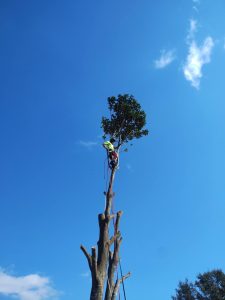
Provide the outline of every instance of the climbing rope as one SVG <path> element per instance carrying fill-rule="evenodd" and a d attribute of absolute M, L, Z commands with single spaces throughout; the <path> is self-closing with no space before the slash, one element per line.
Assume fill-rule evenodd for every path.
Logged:
<path fill-rule="evenodd" d="M 108 185 L 109 171 L 110 169 L 108 159 L 108 154 L 107 152 L 107 156 L 104 162 L 104 179 L 106 183 L 105 190 L 105 197 L 107 197 L 106 194 L 107 189 Z M 119 257 L 119 262 L 120 274 L 122 282 L 123 290 L 124 300 L 126 300 L 126 294 L 124 282 L 123 277 L 122 267 L 121 262 Z M 111 211 L 114 216 L 113 219 L 114 235 L 116 234 L 115 230 L 116 230 L 115 226 L 115 222 L 114 205 L 114 198 L 113 196 L 112 202 Z M 117 276 L 117 280 L 119 280 L 119 276 L 118 267 L 117 265 L 117 271 L 116 269 Z M 120 288 L 118 292 L 119 300 L 121 300 L 120 292 Z M 106 168 L 106 159 L 107 161 L 108 166 Z M 118 164 L 119 164 L 119 158 L 118 160 Z M 106 207 L 106 202 L 105 205 Z M 118 167 L 118 165 L 116 166 Z"/>
<path fill-rule="evenodd" d="M 123 289 L 124 299 L 124 300 L 128 299 L 126 298 L 126 294 L 125 287 L 123 277 L 122 267 L 120 257 L 119 260 L 120 275 L 121 275 Z M 113 196 L 112 202 L 112 206 L 111 211 L 112 209 L 112 214 L 114 215 L 113 220 L 114 231 L 114 235 L 116 234 L 115 229 L 116 231 L 115 225 L 115 221 L 114 206 L 114 198 Z M 118 265 L 117 267 L 117 271 L 116 269 L 117 275 L 117 281 L 119 277 L 118 272 Z M 119 291 L 119 300 L 120 300 L 120 289 Z"/>
<path fill-rule="evenodd" d="M 118 296 L 119 300 L 121 300 L 120 294 L 120 290 L 119 288 L 118 294 L 119 298 Z M 117 282 L 119 280 L 118 271 L 117 269 Z"/>
<path fill-rule="evenodd" d="M 114 235 L 116 234 L 115 220 L 114 207 L 114 196 L 112 199 L 112 204 L 111 211 L 113 215 L 113 221 Z M 118 264 L 116 270 L 117 278 L 117 282 L 119 279 Z M 119 296 L 119 300 L 120 300 L 120 288 L 118 292 Z"/>
<path fill-rule="evenodd" d="M 127 299 L 126 296 L 125 285 L 124 284 L 123 275 L 121 263 L 120 259 L 119 258 L 119 263 L 121 276 L 123 289 L 124 299 L 126 300 Z"/>
<path fill-rule="evenodd" d="M 105 191 L 107 191 L 108 182 L 109 174 L 109 168 L 110 167 L 106 166 L 106 159 L 108 164 L 108 155 L 105 159 L 104 164 L 104 173 L 105 187 Z"/>

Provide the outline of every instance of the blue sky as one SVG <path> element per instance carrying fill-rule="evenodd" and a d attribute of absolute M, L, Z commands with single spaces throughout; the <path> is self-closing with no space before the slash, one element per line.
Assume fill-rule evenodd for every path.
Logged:
<path fill-rule="evenodd" d="M 104 207 L 103 191 L 105 187 L 104 170 L 105 153 L 102 147 L 100 122 L 102 115 L 107 115 L 107 97 L 121 93 L 132 93 L 139 101 L 147 114 L 149 136 L 135 142 L 129 152 L 121 155 L 120 167 L 115 184 L 115 207 L 124 211 L 121 226 L 123 237 L 121 256 L 124 273 L 131 270 L 132 276 L 125 282 L 128 300 L 147 299 L 163 300 L 170 299 L 179 281 L 188 278 L 192 281 L 198 273 L 217 268 L 225 269 L 224 255 L 225 203 L 224 177 L 225 173 L 225 86 L 225 38 L 224 1 L 196 0 L 150 1 L 146 0 L 82 1 L 39 0 L 9 1 L 1 0 L 0 5 L 0 81 L 0 154 L 0 199 L 1 207 L 0 230 L 1 239 L 0 256 L 0 299 L 6 300 L 15 297 L 22 300 L 65 299 L 89 299 L 90 278 L 86 261 L 79 247 L 82 242 L 88 249 L 97 243 L 97 215 Z"/>

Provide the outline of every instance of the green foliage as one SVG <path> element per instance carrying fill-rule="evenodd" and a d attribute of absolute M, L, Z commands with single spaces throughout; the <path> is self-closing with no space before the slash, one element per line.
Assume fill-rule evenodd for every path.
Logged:
<path fill-rule="evenodd" d="M 137 101 L 132 95 L 125 94 L 123 95 L 118 95 L 118 97 L 113 96 L 108 98 L 108 106 L 110 113 L 110 118 L 102 117 L 102 128 L 104 132 L 103 138 L 106 138 L 107 134 L 110 138 L 114 138 L 116 142 L 118 147 L 128 142 L 135 138 L 139 138 L 148 134 L 148 130 L 143 128 L 146 124 L 146 113 L 142 110 L 140 105 Z"/>
<path fill-rule="evenodd" d="M 204 273 L 197 276 L 197 279 L 194 284 L 190 283 L 186 280 L 184 283 L 180 282 L 178 287 L 176 290 L 176 296 L 171 297 L 174 300 L 225 300 L 225 274 L 220 270 L 212 270 L 214 271 Z"/>
<path fill-rule="evenodd" d="M 195 300 L 196 298 L 196 292 L 194 287 L 193 284 L 188 282 L 188 280 L 184 281 L 186 282 L 180 282 L 177 289 L 176 290 L 176 296 L 171 298 L 174 300 Z"/>

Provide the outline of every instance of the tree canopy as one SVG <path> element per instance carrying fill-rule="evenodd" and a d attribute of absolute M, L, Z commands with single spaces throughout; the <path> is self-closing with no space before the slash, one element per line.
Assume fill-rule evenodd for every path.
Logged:
<path fill-rule="evenodd" d="M 197 280 L 193 283 L 192 283 L 187 280 L 184 282 L 180 282 L 177 289 L 176 290 L 176 295 L 171 298 L 174 300 L 225 300 L 225 274 L 220 270 L 215 270 L 201 274 L 197 275 Z"/>
<path fill-rule="evenodd" d="M 148 130 L 143 128 L 146 124 L 146 113 L 142 110 L 141 106 L 138 102 L 133 96 L 128 94 L 123 95 L 118 95 L 117 97 L 113 96 L 108 98 L 108 107 L 110 111 L 110 118 L 104 117 L 102 119 L 102 126 L 104 133 L 103 138 L 106 138 L 107 134 L 110 138 L 113 138 L 117 144 L 117 148 L 135 138 L 139 138 L 143 136 L 148 134 Z"/>

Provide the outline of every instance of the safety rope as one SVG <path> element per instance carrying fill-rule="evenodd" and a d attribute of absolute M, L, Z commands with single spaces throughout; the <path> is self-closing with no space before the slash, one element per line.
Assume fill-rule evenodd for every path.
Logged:
<path fill-rule="evenodd" d="M 114 236 L 116 233 L 115 221 L 114 206 L 114 196 L 112 199 L 112 205 L 111 209 L 113 216 L 113 222 L 114 232 Z M 118 265 L 116 268 L 117 278 L 118 281 L 119 279 Z M 119 300 L 120 300 L 120 290 L 118 291 L 119 293 Z"/>
<path fill-rule="evenodd" d="M 120 259 L 119 258 L 119 263 L 121 276 L 123 289 L 124 299 L 126 300 L 127 299 L 126 296 L 125 285 L 124 284 L 123 275 L 121 263 Z"/>
<path fill-rule="evenodd" d="M 120 290 L 119 288 L 118 294 L 119 298 L 118 296 L 119 300 L 121 300 L 120 295 Z M 118 271 L 117 272 L 117 282 L 119 280 Z"/>
<path fill-rule="evenodd" d="M 105 191 L 107 191 L 108 182 L 109 174 L 109 168 L 110 167 L 106 166 L 106 160 L 108 161 L 108 156 L 105 158 L 104 165 L 104 173 L 105 187 Z M 108 163 L 107 161 L 107 165 Z"/>
<path fill-rule="evenodd" d="M 126 294 L 125 287 L 123 277 L 122 267 L 120 257 L 119 260 L 120 275 L 121 275 L 123 289 L 124 299 L 124 300 L 128 299 L 126 298 Z M 114 215 L 113 220 L 114 231 L 114 235 L 116 234 L 115 229 L 115 221 L 114 206 L 114 198 L 113 196 L 112 202 L 112 206 L 111 211 L 112 209 L 112 214 Z M 119 277 L 118 274 L 118 265 L 117 267 L 117 271 L 116 269 L 117 275 L 117 281 Z M 120 300 L 120 289 L 119 291 L 119 300 Z"/>

